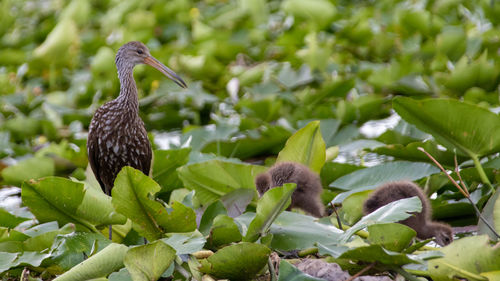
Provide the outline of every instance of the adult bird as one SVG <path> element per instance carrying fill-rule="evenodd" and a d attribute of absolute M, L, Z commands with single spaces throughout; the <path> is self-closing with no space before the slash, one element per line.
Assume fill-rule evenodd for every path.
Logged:
<path fill-rule="evenodd" d="M 152 151 L 143 120 L 138 116 L 139 109 L 137 89 L 133 74 L 133 67 L 138 64 L 147 64 L 152 66 L 183 88 L 187 87 L 185 82 L 174 72 L 156 59 L 151 55 L 148 48 L 141 42 L 133 41 L 125 44 L 119 48 L 115 59 L 120 85 L 120 92 L 117 98 L 102 105 L 95 113 L 90 123 L 87 144 L 87 149 L 90 166 L 104 193 L 110 196 L 116 176 L 124 166 L 130 166 L 148 175 L 150 170 L 152 155 Z M 112 235 L 111 225 L 109 229 L 110 240 Z"/>

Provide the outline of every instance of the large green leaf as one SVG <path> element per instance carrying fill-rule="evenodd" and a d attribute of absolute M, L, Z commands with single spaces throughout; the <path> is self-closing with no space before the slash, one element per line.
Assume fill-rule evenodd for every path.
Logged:
<path fill-rule="evenodd" d="M 497 189 L 493 195 L 489 199 L 482 211 L 482 215 L 483 215 L 490 225 L 494 227 L 498 234 L 500 230 L 500 202 L 500 189 Z M 488 234 L 492 239 L 496 239 L 497 237 L 483 221 L 479 219 L 478 224 L 478 234 Z"/>
<path fill-rule="evenodd" d="M 187 164 L 189 158 L 190 148 L 180 148 L 182 149 L 162 150 L 155 150 L 153 158 L 152 175 L 154 180 L 162 187 L 161 192 L 170 191 L 174 189 L 182 187 L 182 183 L 179 178 L 176 169 L 181 166 Z"/>
<path fill-rule="evenodd" d="M 299 130 L 289 138 L 281 152 L 278 155 L 277 162 L 289 161 L 302 163 L 307 166 L 312 170 L 319 174 L 326 158 L 325 147 L 325 143 L 323 140 L 320 128 L 320 121 L 313 121 Z"/>
<path fill-rule="evenodd" d="M 20 161 L 14 165 L 6 168 L 1 171 L 1 175 L 3 179 L 7 184 L 11 184 L 17 186 L 21 186 L 22 182 L 28 180 L 33 179 L 37 179 L 42 177 L 54 175 L 55 169 L 54 160 L 51 158 L 41 156 L 43 157 L 34 157 L 30 158 Z"/>
<path fill-rule="evenodd" d="M 245 242 L 240 243 L 224 247 L 208 258 L 200 261 L 201 263 L 200 271 L 211 275 L 220 279 L 239 280 L 251 280 L 266 264 L 271 250 L 262 244 L 258 244 Z"/>
<path fill-rule="evenodd" d="M 378 154 L 385 155 L 393 156 L 397 159 L 418 162 L 431 162 L 431 160 L 421 151 L 417 148 L 422 147 L 437 160 L 440 164 L 454 167 L 454 158 L 455 154 L 449 150 L 444 151 L 438 147 L 434 141 L 426 141 L 424 142 L 412 142 L 406 145 L 398 144 L 392 144 L 372 149 L 372 151 Z M 458 157 L 459 164 L 460 163 L 468 159 L 462 157 Z"/>
<path fill-rule="evenodd" d="M 196 215 L 194 210 L 178 202 L 172 202 L 170 208 L 167 208 L 168 216 L 163 217 L 159 217 L 158 221 L 160 225 L 167 232 L 190 232 L 196 230 Z"/>
<path fill-rule="evenodd" d="M 314 247 L 316 243 L 321 243 L 326 244 L 340 241 L 340 237 L 343 232 L 330 224 L 327 224 L 323 222 L 318 222 L 316 218 L 298 213 L 285 211 L 286 212 L 281 213 L 271 226 L 269 231 L 272 235 L 271 248 L 286 251 L 299 250 Z M 248 212 L 235 219 L 243 225 L 248 226 L 255 216 L 255 214 Z"/>
<path fill-rule="evenodd" d="M 123 261 L 134 281 L 143 281 L 158 280 L 165 270 L 167 270 L 176 257 L 176 253 L 174 249 L 160 240 L 148 244 L 130 248 L 127 252 Z"/>
<path fill-rule="evenodd" d="M 222 214 L 215 217 L 212 227 L 210 231 L 210 235 L 208 239 L 209 245 L 210 243 L 211 248 L 217 248 L 223 245 L 229 244 L 235 242 L 241 242 L 242 236 L 240 230 L 238 226 L 235 222 L 233 218 Z"/>
<path fill-rule="evenodd" d="M 22 222 L 23 222 L 31 219 L 27 218 L 21 217 L 16 216 L 1 208 L 0 209 L 0 226 L 11 228 L 13 228 Z"/>
<path fill-rule="evenodd" d="M 487 235 L 480 236 L 465 237 L 455 241 L 441 250 L 446 255 L 442 258 L 429 261 L 429 268 L 430 274 L 433 280 L 449 280 L 451 276 L 455 276 L 469 279 L 478 280 L 478 274 L 485 272 L 494 271 L 500 269 L 500 248 L 491 246 Z"/>
<path fill-rule="evenodd" d="M 70 222 L 75 223 L 78 229 L 95 231 L 95 226 L 111 224 L 125 224 L 126 218 L 114 211 L 110 198 L 102 193 L 91 189 L 85 189 L 83 184 L 66 179 L 57 177 L 49 177 L 38 181 L 33 180 L 23 183 L 22 190 L 22 199 L 24 204 L 29 207 L 31 211 L 37 218 L 41 222 L 58 221 L 59 225 L 63 225 Z"/>
<path fill-rule="evenodd" d="M 174 210 L 169 210 L 161 203 L 151 198 L 160 190 L 160 186 L 150 178 L 145 175 L 140 171 L 129 167 L 124 167 L 118 175 L 115 181 L 115 186 L 112 190 L 112 203 L 116 210 L 127 217 L 132 221 L 134 230 L 149 240 L 153 241 L 161 238 L 164 233 L 169 232 L 174 232 L 178 230 L 185 231 L 189 231 L 193 230 L 195 216 L 193 211 L 180 203 L 176 203 L 172 208 Z"/>
<path fill-rule="evenodd" d="M 333 187 L 349 191 L 339 195 L 334 199 L 334 203 L 341 202 L 351 194 L 362 191 L 373 189 L 378 186 L 387 182 L 402 180 L 416 180 L 439 172 L 439 169 L 430 164 L 426 163 L 398 161 L 381 164 L 376 166 L 355 171 L 339 178 L 329 185 Z"/>
<path fill-rule="evenodd" d="M 263 172 L 267 169 L 262 166 L 243 164 L 218 160 L 211 160 L 209 161 L 183 166 L 178 169 L 179 175 L 185 187 L 191 190 L 195 190 L 197 198 L 204 204 L 210 203 L 218 199 L 224 195 L 236 189 L 243 188 L 255 189 L 254 179 L 256 175 Z"/>
<path fill-rule="evenodd" d="M 386 249 L 392 251 L 400 252 L 404 249 L 409 246 L 412 240 L 416 235 L 416 231 L 409 227 L 405 225 L 397 223 L 390 223 L 386 224 L 372 224 L 367 227 L 369 234 L 368 241 L 372 244 L 382 245 Z"/>
<path fill-rule="evenodd" d="M 265 235 L 273 222 L 278 216 L 282 212 L 291 204 L 291 197 L 296 187 L 296 184 L 291 184 L 285 184 L 280 187 L 276 187 L 269 190 L 259 199 L 257 206 L 255 219 L 253 219 L 248 228 L 244 241 L 251 242 L 255 242 L 260 237 Z"/>
<path fill-rule="evenodd" d="M 51 261 L 63 270 L 68 270 L 77 264 L 83 261 L 85 257 L 82 253 L 88 256 L 90 256 L 92 252 L 96 250 L 100 251 L 109 245 L 112 242 L 107 238 L 100 234 L 80 232 L 75 232 L 67 235 L 58 235 L 55 239 L 51 251 Z"/>
<path fill-rule="evenodd" d="M 288 130 L 280 126 L 264 126 L 258 130 L 244 131 L 245 137 L 241 136 L 237 138 L 225 140 L 219 140 L 208 143 L 203 147 L 202 152 L 207 153 L 215 153 L 227 157 L 233 157 L 241 159 L 248 159 L 248 158 L 265 154 L 273 154 L 282 147 L 291 134 Z"/>
<path fill-rule="evenodd" d="M 108 246 L 96 254 L 77 265 L 55 279 L 55 281 L 83 281 L 101 277 L 105 277 L 112 272 L 124 267 L 123 261 L 128 250 L 128 246 L 113 243 Z"/>
<path fill-rule="evenodd" d="M 177 255 L 188 254 L 194 253 L 194 252 L 202 250 L 206 242 L 206 240 L 202 234 L 197 231 L 189 233 L 179 233 L 167 234 L 168 238 L 162 238 L 161 240 L 176 250 Z"/>
<path fill-rule="evenodd" d="M 411 213 L 416 212 L 421 212 L 422 206 L 420 199 L 414 195 L 414 197 L 402 199 L 392 202 L 386 205 L 381 207 L 373 212 L 365 216 L 359 221 L 345 232 L 342 236 L 342 242 L 347 242 L 351 236 L 360 230 L 372 224 L 379 223 L 388 223 L 397 222 L 405 219 L 411 216 Z"/>
<path fill-rule="evenodd" d="M 393 100 L 393 107 L 399 115 L 409 123 L 413 124 L 418 128 L 434 136 L 438 142 L 450 149 L 457 149 L 457 152 L 469 156 L 473 155 L 480 156 L 495 153 L 500 150 L 500 116 L 482 107 L 450 99 L 434 99 L 414 100 L 410 98 L 398 97 Z"/>

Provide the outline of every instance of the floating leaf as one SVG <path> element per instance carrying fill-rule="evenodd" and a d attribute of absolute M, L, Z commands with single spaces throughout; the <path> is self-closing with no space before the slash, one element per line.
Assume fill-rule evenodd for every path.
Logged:
<path fill-rule="evenodd" d="M 315 247 L 316 242 L 326 244 L 336 241 L 340 241 L 340 237 L 343 232 L 334 226 L 318 222 L 316 218 L 298 213 L 285 211 L 286 212 L 281 213 L 271 226 L 269 232 L 272 236 L 271 248 L 285 251 L 300 250 Z M 235 219 L 243 225 L 248 226 L 255 216 L 253 213 L 246 213 Z"/>
<path fill-rule="evenodd" d="M 60 226 L 69 223 L 75 223 L 78 229 L 89 231 L 95 231 L 95 225 L 120 224 L 125 223 L 126 218 L 119 214 L 115 213 L 110 201 L 110 198 L 102 193 L 89 189 L 84 189 L 84 185 L 67 179 L 56 177 L 49 177 L 38 181 L 32 180 L 23 184 L 21 196 L 24 204 L 29 207 L 31 211 L 37 218 L 41 222 L 58 221 Z"/>
<path fill-rule="evenodd" d="M 64 270 L 68 270 L 80 262 L 84 261 L 85 255 L 90 256 L 93 250 L 101 250 L 108 246 L 111 242 L 109 239 L 100 234 L 79 232 L 75 232 L 65 235 L 60 235 L 55 238 L 52 248 L 52 254 L 50 259 Z M 97 245 L 96 249 L 93 248 Z"/>
<path fill-rule="evenodd" d="M 255 191 L 250 189 L 242 188 L 233 191 L 223 196 L 220 200 L 227 210 L 227 215 L 233 218 L 238 216 L 242 214 L 255 196 Z"/>
<path fill-rule="evenodd" d="M 409 217 L 415 212 L 421 212 L 422 206 L 420 199 L 415 196 L 414 197 L 402 199 L 392 202 L 386 205 L 381 207 L 373 212 L 365 216 L 359 221 L 345 232 L 342 236 L 342 242 L 344 243 L 348 241 L 350 237 L 358 231 L 372 224 L 379 223 L 388 223 L 397 222 L 405 219 Z"/>
<path fill-rule="evenodd" d="M 173 204 L 171 214 L 164 205 L 157 201 L 151 199 L 150 196 L 153 196 L 161 189 L 159 185 L 140 171 L 129 167 L 124 167 L 118 175 L 115 181 L 115 186 L 112 190 L 112 201 L 113 205 L 117 211 L 126 216 L 132 221 L 134 230 L 147 239 L 153 241 L 161 238 L 163 233 L 170 232 L 178 230 L 189 231 L 193 230 L 195 215 L 193 210 L 184 206 L 180 203 Z M 183 221 L 182 226 L 177 222 Z"/>
<path fill-rule="evenodd" d="M 455 241 L 441 250 L 444 254 L 443 258 L 431 260 L 428 265 L 430 274 L 433 280 L 449 280 L 453 276 L 477 280 L 485 280 L 479 274 L 500 269 L 500 248 L 489 245 L 489 238 L 485 235 L 480 236 L 465 237 Z"/>
<path fill-rule="evenodd" d="M 339 194 L 333 201 L 334 203 L 341 202 L 350 195 L 357 192 L 374 189 L 376 187 L 387 182 L 402 180 L 416 180 L 428 176 L 432 174 L 439 173 L 439 169 L 430 164 L 426 163 L 399 161 L 386 163 L 356 171 L 339 178 L 329 185 L 330 187 L 334 187 L 350 191 Z"/>
<path fill-rule="evenodd" d="M 189 158 L 190 148 L 180 148 L 182 149 L 162 150 L 155 150 L 153 158 L 154 159 L 153 163 L 152 172 L 153 178 L 162 188 L 160 192 L 170 191 L 177 188 L 182 188 L 182 183 L 179 178 L 176 169 L 181 166 L 187 164 Z"/>
<path fill-rule="evenodd" d="M 266 264 L 271 250 L 262 244 L 259 244 L 244 242 L 228 246 L 227 246 L 219 250 L 214 254 L 206 259 L 200 261 L 202 265 L 200 269 L 201 272 L 209 274 L 220 279 L 239 280 L 251 280 Z"/>
<path fill-rule="evenodd" d="M 312 121 L 289 138 L 281 152 L 280 152 L 276 161 L 278 162 L 289 161 L 301 163 L 307 166 L 312 170 L 319 174 L 326 158 L 325 149 L 325 144 L 322 138 L 320 127 L 320 121 Z"/>
<path fill-rule="evenodd" d="M 409 227 L 405 225 L 397 223 L 389 223 L 387 224 L 374 224 L 367 227 L 369 234 L 368 240 L 371 244 L 375 244 L 383 246 L 386 249 L 391 251 L 400 252 L 404 249 L 409 246 L 412 240 L 416 235 L 416 231 Z"/>
<path fill-rule="evenodd" d="M 202 250 L 206 242 L 206 240 L 202 234 L 197 231 L 189 233 L 179 233 L 167 234 L 168 238 L 163 238 L 161 240 L 175 249 L 177 255 L 190 254 Z"/>
<path fill-rule="evenodd" d="M 393 107 L 399 115 L 409 123 L 414 124 L 417 128 L 431 134 L 439 142 L 451 150 L 457 149 L 457 152 L 467 156 L 480 156 L 498 152 L 500 149 L 500 116 L 482 107 L 450 99 L 434 99 L 414 100 L 410 98 L 398 97 L 393 100 Z"/>
<path fill-rule="evenodd" d="M 223 245 L 241 241 L 242 237 L 239 229 L 237 225 L 232 218 L 226 215 L 219 215 L 214 219 L 209 238 L 208 240 L 212 247 L 217 248 Z"/>
<path fill-rule="evenodd" d="M 9 228 L 13 228 L 18 225 L 22 222 L 29 220 L 31 220 L 29 218 L 19 217 L 12 214 L 1 208 L 0 209 L 0 226 L 6 227 Z"/>
<path fill-rule="evenodd" d="M 105 277 L 114 271 L 118 270 L 124 266 L 123 261 L 128 250 L 128 246 L 113 243 L 108 246 L 96 254 L 82 262 L 63 274 L 54 279 L 54 281 L 83 281 L 101 277 Z"/>
<path fill-rule="evenodd" d="M 350 195 L 342 202 L 342 218 L 350 225 L 358 221 L 363 215 L 363 204 L 371 192 L 372 191 L 366 190 L 368 191 L 357 192 Z"/>
<path fill-rule="evenodd" d="M 200 221 L 199 227 L 199 231 L 205 235 L 208 235 L 214 219 L 219 215 L 223 214 L 227 214 L 226 208 L 224 206 L 220 200 L 219 200 L 210 204 L 204 211 Z"/>
<path fill-rule="evenodd" d="M 267 169 L 262 166 L 236 163 L 218 160 L 212 160 L 183 166 L 178 169 L 179 175 L 185 187 L 191 190 L 195 190 L 197 198 L 204 204 L 210 203 L 230 192 L 240 188 L 246 188 L 255 190 L 254 177 Z"/>
<path fill-rule="evenodd" d="M 18 162 L 17 164 L 8 167 L 2 170 L 1 173 L 2 177 L 7 184 L 11 184 L 17 186 L 21 186 L 22 182 L 27 180 L 34 179 L 38 179 L 42 177 L 54 175 L 55 170 L 54 159 L 47 157 L 33 157 Z"/>
<path fill-rule="evenodd" d="M 131 276 L 136 281 L 141 281 L 158 280 L 165 270 L 167 270 L 176 257 L 176 253 L 174 249 L 160 240 L 148 244 L 130 248 L 127 252 L 123 261 Z"/>
<path fill-rule="evenodd" d="M 250 242 L 254 242 L 260 237 L 265 235 L 273 222 L 278 216 L 282 212 L 291 204 L 291 197 L 296 187 L 296 184 L 289 183 L 279 187 L 272 188 L 265 192 L 263 196 L 258 201 L 255 218 L 253 219 L 248 228 L 244 241 Z"/>

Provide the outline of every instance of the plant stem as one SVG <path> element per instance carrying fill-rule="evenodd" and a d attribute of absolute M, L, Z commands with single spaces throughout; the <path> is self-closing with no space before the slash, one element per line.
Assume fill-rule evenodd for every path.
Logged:
<path fill-rule="evenodd" d="M 299 257 L 305 257 L 305 256 L 318 253 L 318 248 L 314 247 L 312 248 L 310 248 L 299 251 L 298 254 Z"/>
<path fill-rule="evenodd" d="M 488 178 L 477 156 L 475 155 L 470 155 L 474 163 L 476 169 L 483 183 L 485 183 L 493 193 L 495 192 L 494 188 L 493 188 L 491 183 Z"/>
<path fill-rule="evenodd" d="M 463 188 L 449 175 L 439 162 L 421 147 L 417 148 L 426 154 L 442 171 L 448 178 L 459 190 L 464 196 L 470 202 L 474 209 L 477 215 L 494 234 L 500 239 L 500 236 L 486 219 L 482 215 L 480 211 L 471 199 L 466 188 L 465 183 Z M 480 167 L 478 171 L 481 176 L 481 170 L 486 180 L 485 183 L 490 187 L 493 192 L 495 192 L 491 185 L 491 184 L 486 176 L 478 159 L 475 155 L 471 155 L 475 164 L 477 163 L 476 168 Z M 458 166 L 455 161 L 456 168 L 456 172 L 460 180 L 461 178 L 458 170 Z M 460 181 L 463 183 L 463 180 Z"/>
<path fill-rule="evenodd" d="M 271 258 L 269 255 L 268 262 L 268 266 L 271 279 L 271 281 L 277 281 L 276 272 L 272 263 Z"/>

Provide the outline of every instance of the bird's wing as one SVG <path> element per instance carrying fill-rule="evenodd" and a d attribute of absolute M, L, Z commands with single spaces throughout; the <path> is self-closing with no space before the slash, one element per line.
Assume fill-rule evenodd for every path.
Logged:
<path fill-rule="evenodd" d="M 87 141 L 87 147 L 88 157 L 89 163 L 93 172 L 95 177 L 99 183 L 100 186 L 104 193 L 110 195 L 106 191 L 105 185 L 104 184 L 100 178 L 100 172 L 99 174 L 100 168 L 98 158 L 100 154 L 97 137 L 93 134 L 89 133 Z"/>

